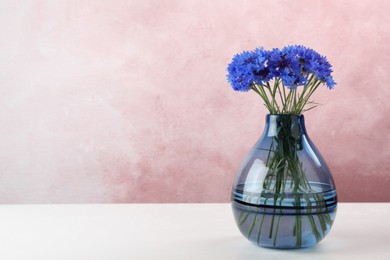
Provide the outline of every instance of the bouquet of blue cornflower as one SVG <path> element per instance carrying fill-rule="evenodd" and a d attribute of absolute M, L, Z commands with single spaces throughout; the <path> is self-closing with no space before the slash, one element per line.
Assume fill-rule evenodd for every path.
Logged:
<path fill-rule="evenodd" d="M 271 51 L 264 50 L 263 48 L 258 48 L 253 51 L 245 51 L 234 56 L 231 63 L 228 66 L 228 73 L 227 77 L 229 82 L 235 91 L 245 91 L 253 90 L 263 99 L 264 104 L 271 114 L 300 114 L 317 106 L 317 103 L 309 100 L 314 92 L 321 84 L 325 84 L 331 90 L 335 85 L 332 75 L 331 65 L 326 58 L 312 49 L 299 45 L 297 46 L 288 46 L 282 49 L 275 48 Z M 298 86 L 303 86 L 302 90 Z M 310 105 L 309 108 L 304 106 Z"/>

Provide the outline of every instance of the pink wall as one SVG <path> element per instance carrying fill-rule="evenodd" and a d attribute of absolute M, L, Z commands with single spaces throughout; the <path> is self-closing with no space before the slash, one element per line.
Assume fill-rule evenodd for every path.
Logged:
<path fill-rule="evenodd" d="M 135 1 L 48 1 L 0 1 L 0 203 L 95 202 L 228 202 L 234 174 L 241 161 L 262 131 L 266 112 L 255 93 L 234 93 L 225 79 L 225 69 L 234 53 L 260 46 L 269 48 L 302 43 L 326 55 L 334 67 L 337 86 L 333 92 L 323 88 L 315 96 L 322 106 L 305 114 L 309 134 L 326 159 L 334 174 L 341 201 L 390 201 L 390 89 L 390 28 L 390 1 L 309 1 L 194 1 Z"/>

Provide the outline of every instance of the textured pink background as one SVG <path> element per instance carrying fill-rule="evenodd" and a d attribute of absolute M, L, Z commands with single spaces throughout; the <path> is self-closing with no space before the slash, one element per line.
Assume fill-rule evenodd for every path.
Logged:
<path fill-rule="evenodd" d="M 270 48 L 293 44 L 303 44 L 325 54 L 334 66 L 334 76 L 338 84 L 334 92 L 322 88 L 316 95 L 316 100 L 324 105 L 305 114 L 309 134 L 326 159 L 333 172 L 341 201 L 390 201 L 390 89 L 390 27 L 390 1 L 302 1 L 157 1 L 94 1 L 48 1 L 0 1 L 0 203 L 157 202 L 228 202 L 235 172 L 243 158 L 262 132 L 266 111 L 255 93 L 234 93 L 225 79 L 225 69 L 234 53 L 260 46 Z"/>

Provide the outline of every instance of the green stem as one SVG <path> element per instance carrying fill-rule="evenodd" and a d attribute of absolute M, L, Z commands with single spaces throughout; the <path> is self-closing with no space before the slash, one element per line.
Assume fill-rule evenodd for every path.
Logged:
<path fill-rule="evenodd" d="M 265 103 L 265 105 L 270 112 L 272 113 L 273 111 L 272 105 L 271 105 L 267 95 L 263 88 L 263 86 L 260 86 L 256 84 L 253 84 L 252 87 L 253 90 L 260 95 Z"/>
<path fill-rule="evenodd" d="M 274 237 L 273 244 L 274 248 L 276 246 L 276 242 L 278 233 L 279 226 L 281 215 L 279 215 L 278 218 L 276 226 L 275 236 Z"/>
<path fill-rule="evenodd" d="M 250 214 L 251 213 L 247 213 L 245 217 L 240 221 L 242 222 L 239 222 L 239 225 L 242 225 L 244 222 L 245 224 L 245 222 L 249 216 Z"/>
<path fill-rule="evenodd" d="M 259 244 L 260 243 L 260 239 L 262 227 L 265 215 L 265 214 L 266 213 L 262 214 L 262 219 L 261 220 L 259 229 L 257 239 L 257 243 Z"/>
<path fill-rule="evenodd" d="M 255 225 L 256 220 L 257 216 L 257 214 L 255 214 L 253 218 L 253 220 L 250 228 L 248 232 L 248 240 L 250 237 L 252 232 Z"/>
<path fill-rule="evenodd" d="M 307 103 L 309 100 L 311 96 L 319 86 L 322 82 L 318 80 L 319 81 L 315 80 L 311 86 L 310 86 L 308 94 L 307 93 L 304 97 L 303 95 L 303 101 L 302 101 L 300 106 L 298 108 L 300 113 L 302 111 L 304 107 Z"/>
<path fill-rule="evenodd" d="M 286 93 L 285 89 L 286 89 L 282 81 L 283 99 L 284 97 L 284 105 L 283 109 L 285 113 L 287 113 L 287 109 L 286 111 L 287 103 L 286 105 L 287 101 Z"/>
<path fill-rule="evenodd" d="M 283 113 L 284 111 L 284 109 L 285 105 L 281 90 L 280 91 L 279 79 L 277 79 L 275 84 L 277 84 L 277 88 L 279 93 L 279 98 L 280 96 L 281 103 L 283 110 L 280 112 Z"/>
<path fill-rule="evenodd" d="M 276 97 L 277 85 L 275 81 L 272 91 L 269 82 L 266 83 L 272 97 L 272 100 L 275 112 L 279 114 L 280 113 L 280 109 L 278 104 L 276 100 Z"/>

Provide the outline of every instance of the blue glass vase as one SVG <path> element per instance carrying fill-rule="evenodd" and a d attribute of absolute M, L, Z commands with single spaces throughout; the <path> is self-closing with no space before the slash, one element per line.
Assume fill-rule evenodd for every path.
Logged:
<path fill-rule="evenodd" d="M 335 218 L 337 207 L 337 196 L 334 181 L 330 171 L 323 158 L 306 133 L 303 115 L 280 114 L 282 115 L 267 115 L 264 133 L 244 160 L 236 176 L 232 191 L 232 209 L 238 228 L 245 237 L 259 246 L 288 249 L 309 247 L 318 243 L 329 233 Z"/>

